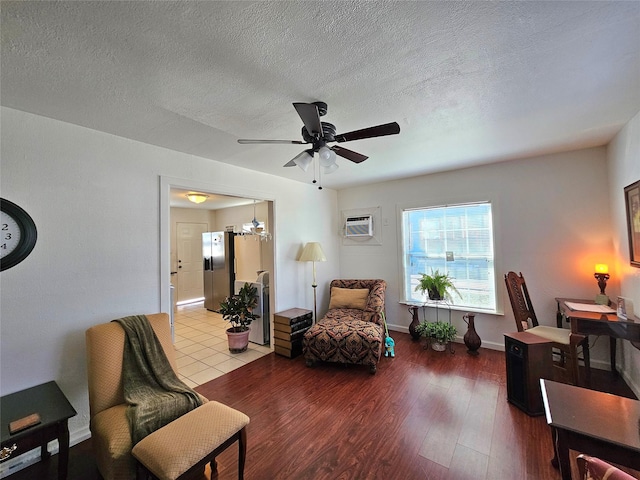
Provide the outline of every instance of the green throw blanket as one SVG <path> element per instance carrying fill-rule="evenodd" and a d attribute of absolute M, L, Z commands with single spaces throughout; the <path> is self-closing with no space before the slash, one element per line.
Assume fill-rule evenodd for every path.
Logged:
<path fill-rule="evenodd" d="M 128 405 L 127 417 L 130 424 L 133 445 L 154 431 L 202 404 L 200 397 L 177 377 L 168 360 L 160 343 L 147 318 L 143 314 L 114 320 L 120 324 L 126 333 L 123 361 L 123 382 L 124 396 Z"/>

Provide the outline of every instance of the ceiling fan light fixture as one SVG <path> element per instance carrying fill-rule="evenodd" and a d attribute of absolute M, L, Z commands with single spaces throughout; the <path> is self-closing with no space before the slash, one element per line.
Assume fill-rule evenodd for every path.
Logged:
<path fill-rule="evenodd" d="M 296 165 L 306 172 L 314 159 L 315 152 L 318 152 L 318 169 L 313 167 L 314 176 L 313 184 L 318 183 L 317 175 L 332 173 L 338 169 L 336 161 L 338 156 L 359 165 L 369 157 L 337 145 L 328 148 L 327 143 L 336 142 L 340 143 L 377 137 L 400 134 L 400 127 L 397 122 L 393 122 L 369 127 L 344 133 L 336 134 L 336 127 L 332 123 L 322 122 L 320 118 L 327 114 L 327 103 L 317 101 L 312 103 L 294 102 L 293 106 L 303 123 L 301 130 L 302 140 L 273 140 L 237 139 L 240 144 L 303 144 L 312 145 L 312 148 L 306 150 L 287 162 L 282 166 L 289 167 Z M 322 189 L 322 185 L 317 188 Z"/>
<path fill-rule="evenodd" d="M 340 166 L 336 163 L 334 163 L 332 164 L 327 166 L 323 166 L 323 172 L 326 174 L 330 174 L 336 171 L 339 167 Z"/>
<path fill-rule="evenodd" d="M 308 150 L 305 150 L 295 157 L 294 156 L 293 162 L 304 171 L 306 172 L 309 166 L 313 162 L 313 157 Z"/>
<path fill-rule="evenodd" d="M 196 204 L 199 204 L 204 202 L 209 196 L 201 193 L 189 193 L 185 196 L 189 199 L 188 200 Z"/>
<path fill-rule="evenodd" d="M 323 146 L 318 150 L 320 160 L 320 164 L 324 167 L 328 167 L 331 165 L 335 164 L 336 160 L 336 154 L 329 147 Z"/>

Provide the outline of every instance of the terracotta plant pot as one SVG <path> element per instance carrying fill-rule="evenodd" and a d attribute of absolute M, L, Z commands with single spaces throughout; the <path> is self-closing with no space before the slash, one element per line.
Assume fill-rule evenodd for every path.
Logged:
<path fill-rule="evenodd" d="M 232 353 L 240 353 L 246 351 L 248 346 L 250 329 L 244 331 L 238 332 L 233 331 L 233 327 L 226 330 L 228 339 L 229 351 Z"/>

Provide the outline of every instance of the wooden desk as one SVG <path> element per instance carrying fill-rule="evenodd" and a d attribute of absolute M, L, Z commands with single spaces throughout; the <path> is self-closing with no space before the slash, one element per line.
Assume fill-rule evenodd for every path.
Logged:
<path fill-rule="evenodd" d="M 58 480 L 66 480 L 69 454 L 69 442 L 68 419 L 76 415 L 76 412 L 56 383 L 52 381 L 28 389 L 0 397 L 0 417 L 1 443 L 0 448 L 12 450 L 10 456 L 14 457 L 36 448 L 41 447 L 41 461 L 51 456 L 47 449 L 47 442 L 58 439 L 59 443 L 58 466 Z M 40 423 L 12 435 L 9 431 L 9 423 L 33 413 L 38 413 L 41 419 Z"/>
<path fill-rule="evenodd" d="M 571 480 L 569 449 L 595 456 L 604 460 L 640 470 L 640 401 L 574 386 L 541 379 L 540 382 L 547 423 L 551 426 L 555 449 L 554 466 L 559 466 L 562 480 Z"/>
<path fill-rule="evenodd" d="M 621 319 L 615 314 L 601 314 L 592 312 L 572 310 L 566 306 L 566 302 L 571 302 L 589 304 L 595 304 L 590 300 L 560 298 L 556 298 L 557 304 L 557 326 L 562 329 L 563 317 L 566 321 L 571 323 L 571 332 L 586 335 L 605 335 L 609 336 L 610 342 L 610 363 L 612 372 L 617 372 L 616 367 L 616 338 L 626 339 L 635 342 L 640 342 L 640 322 L 636 322 L 632 320 L 625 321 Z"/>

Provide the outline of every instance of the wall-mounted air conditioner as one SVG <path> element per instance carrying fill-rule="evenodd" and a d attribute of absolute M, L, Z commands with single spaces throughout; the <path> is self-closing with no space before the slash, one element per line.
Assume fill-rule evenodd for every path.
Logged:
<path fill-rule="evenodd" d="M 369 237 L 373 236 L 373 228 L 372 215 L 364 215 L 362 216 L 355 216 L 346 218 L 345 230 L 345 237 Z"/>

